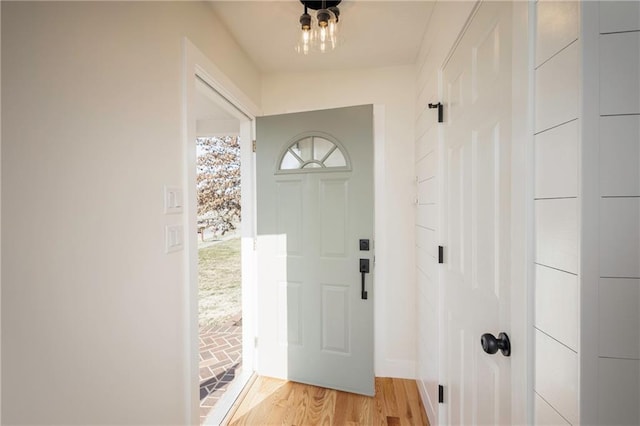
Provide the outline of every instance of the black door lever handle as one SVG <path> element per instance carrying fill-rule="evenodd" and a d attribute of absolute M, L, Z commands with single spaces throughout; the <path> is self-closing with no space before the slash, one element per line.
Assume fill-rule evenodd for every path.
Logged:
<path fill-rule="evenodd" d="M 368 294 L 366 290 L 365 289 L 365 274 L 369 273 L 369 259 L 360 259 L 360 263 L 361 283 L 361 297 L 364 301 L 368 298 Z"/>

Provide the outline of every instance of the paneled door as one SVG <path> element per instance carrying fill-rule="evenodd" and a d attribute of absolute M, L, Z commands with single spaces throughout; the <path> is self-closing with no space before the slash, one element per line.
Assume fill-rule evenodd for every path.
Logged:
<path fill-rule="evenodd" d="M 497 339 L 502 332 L 510 334 L 510 228 L 511 46 L 511 7 L 509 2 L 480 2 L 459 42 L 443 69 L 445 121 L 441 148 L 443 168 L 442 239 L 445 249 L 441 272 L 444 302 L 442 359 L 444 363 L 445 406 L 442 418 L 445 424 L 460 425 L 475 425 L 511 424 L 510 409 L 510 359 L 498 349 L 495 354 L 486 353 L 481 345 L 481 336 L 488 332 Z M 505 339 L 493 341 L 485 335 L 485 344 L 498 343 Z"/>
<path fill-rule="evenodd" d="M 373 252 L 373 106 L 367 105 L 354 107 L 262 117 L 257 120 L 256 169 L 257 173 L 258 327 L 258 374 L 367 395 L 374 395 L 373 350 L 373 299 L 375 295 L 372 288 Z"/>

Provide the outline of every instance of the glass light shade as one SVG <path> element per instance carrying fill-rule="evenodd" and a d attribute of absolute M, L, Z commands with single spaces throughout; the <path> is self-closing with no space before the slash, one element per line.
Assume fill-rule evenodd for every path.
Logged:
<path fill-rule="evenodd" d="M 334 50 L 338 44 L 339 17 L 330 9 L 324 11 L 328 14 L 328 19 L 325 26 L 317 26 L 318 36 L 316 42 L 317 49 L 322 53 L 325 53 Z"/>
<path fill-rule="evenodd" d="M 313 51 L 317 51 L 324 53 L 334 50 L 339 45 L 339 30 L 341 25 L 339 11 L 336 7 L 319 11 L 324 25 L 320 25 L 316 13 L 310 13 L 311 19 L 310 29 L 308 30 L 298 27 L 299 36 L 295 49 L 297 53 L 307 55 Z"/>
<path fill-rule="evenodd" d="M 317 35 L 315 29 L 317 26 L 315 19 L 312 14 L 310 22 L 312 23 L 308 29 L 303 25 L 298 26 L 298 40 L 295 46 L 295 52 L 305 55 L 309 54 L 314 48 L 314 41 Z"/>

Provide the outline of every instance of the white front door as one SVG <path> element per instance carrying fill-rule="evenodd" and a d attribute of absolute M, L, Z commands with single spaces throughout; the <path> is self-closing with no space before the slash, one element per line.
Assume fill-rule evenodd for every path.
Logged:
<path fill-rule="evenodd" d="M 446 364 L 444 375 L 445 399 L 444 423 L 456 425 L 511 424 L 510 407 L 510 359 L 499 351 L 492 355 L 484 352 L 481 343 L 481 335 L 490 333 L 497 338 L 500 332 L 510 333 L 510 223 L 511 51 L 511 5 L 507 2 L 482 2 L 443 70 L 445 120 L 442 145 L 443 177 L 443 230 L 444 256 L 442 268 L 442 286 L 444 294 L 444 341 L 442 357 Z"/>
<path fill-rule="evenodd" d="M 373 306 L 372 273 L 364 274 L 364 293 L 360 269 L 361 259 L 369 263 L 369 270 L 373 273 L 373 107 L 363 106 L 263 117 L 257 119 L 257 179 L 258 243 L 258 373 L 340 390 L 369 395 L 374 395 L 373 352 Z M 369 251 L 360 246 L 360 240 L 369 240 Z"/>

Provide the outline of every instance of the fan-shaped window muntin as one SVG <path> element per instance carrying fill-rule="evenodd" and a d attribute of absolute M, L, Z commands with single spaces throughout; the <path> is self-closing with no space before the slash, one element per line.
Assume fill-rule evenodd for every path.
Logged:
<path fill-rule="evenodd" d="M 293 143 L 289 143 L 285 151 L 280 157 L 277 170 L 278 173 L 331 171 L 344 170 L 350 170 L 350 165 L 349 160 L 344 149 L 339 142 L 329 135 L 318 132 L 299 135 L 295 138 Z"/>

